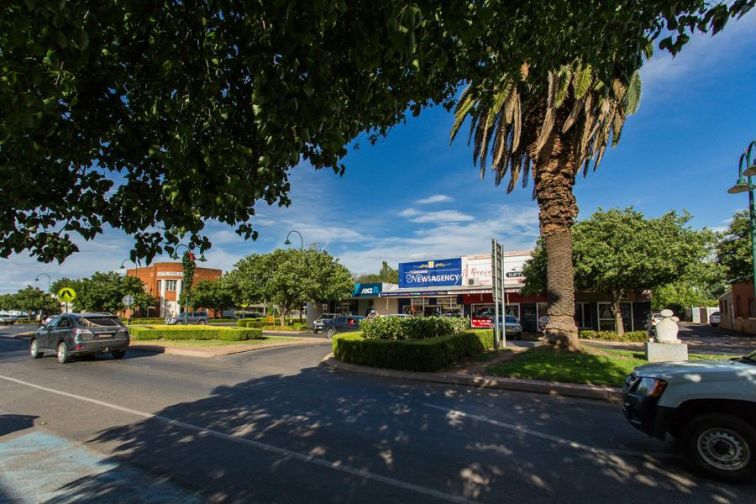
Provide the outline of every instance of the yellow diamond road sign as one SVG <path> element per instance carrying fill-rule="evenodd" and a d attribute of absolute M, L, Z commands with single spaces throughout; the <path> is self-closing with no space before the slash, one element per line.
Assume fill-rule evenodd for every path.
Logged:
<path fill-rule="evenodd" d="M 63 287 L 58 291 L 57 295 L 59 299 L 67 303 L 73 301 L 76 297 L 76 293 L 74 289 L 69 287 Z"/>

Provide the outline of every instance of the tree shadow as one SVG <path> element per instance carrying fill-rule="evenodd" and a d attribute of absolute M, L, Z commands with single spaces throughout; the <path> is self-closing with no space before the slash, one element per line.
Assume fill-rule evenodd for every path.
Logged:
<path fill-rule="evenodd" d="M 664 446 L 646 439 L 627 425 L 617 407 L 584 401 L 452 387 L 413 385 L 310 368 L 293 375 L 274 374 L 214 389 L 209 397 L 171 405 L 138 422 L 101 431 L 88 442 L 113 452 L 110 462 L 143 468 L 158 478 L 167 478 L 210 501 L 237 502 L 332 502 L 337 503 L 438 502 L 454 496 L 471 500 L 541 502 L 559 499 L 560 503 L 583 502 L 588 498 L 616 502 L 668 502 L 682 495 L 704 499 L 747 500 L 753 489 L 698 480 L 689 475 Z M 66 490 L 83 501 L 100 496 L 107 484 L 94 478 L 84 478 L 69 485 Z"/>
<path fill-rule="evenodd" d="M 39 417 L 30 415 L 4 414 L 0 414 L 0 436 L 4 436 L 18 431 L 27 429 L 34 426 L 34 420 Z"/>

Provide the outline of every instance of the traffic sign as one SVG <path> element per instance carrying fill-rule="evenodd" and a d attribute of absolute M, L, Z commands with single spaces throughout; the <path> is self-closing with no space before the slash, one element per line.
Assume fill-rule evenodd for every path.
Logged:
<path fill-rule="evenodd" d="M 130 307 L 133 303 L 134 301 L 134 297 L 131 295 L 126 295 L 122 298 L 122 302 L 126 307 Z"/>
<path fill-rule="evenodd" d="M 74 289 L 70 287 L 62 287 L 57 293 L 58 298 L 63 301 L 67 303 L 72 302 L 76 297 L 76 293 Z"/>

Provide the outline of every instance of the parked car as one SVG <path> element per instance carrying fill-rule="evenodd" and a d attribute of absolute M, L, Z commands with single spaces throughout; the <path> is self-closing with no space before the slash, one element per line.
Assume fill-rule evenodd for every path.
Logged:
<path fill-rule="evenodd" d="M 0 324 L 5 325 L 11 325 L 15 323 L 18 319 L 18 317 L 10 315 L 0 315 Z"/>
<path fill-rule="evenodd" d="M 196 324 L 203 325 L 208 322 L 208 313 L 205 311 L 199 311 L 195 312 L 181 313 L 175 316 L 166 318 L 165 322 L 169 325 L 179 325 L 184 324 L 189 325 Z"/>
<path fill-rule="evenodd" d="M 400 318 L 413 318 L 413 316 L 409 314 L 402 313 L 398 313 L 396 314 L 391 314 L 381 315 L 381 317 Z"/>
<path fill-rule="evenodd" d="M 716 311 L 718 312 L 712 312 L 710 316 L 709 317 L 709 322 L 711 326 L 716 327 L 720 324 L 721 320 L 720 312 Z"/>
<path fill-rule="evenodd" d="M 522 334 L 522 327 L 520 321 L 517 317 L 513 316 L 506 316 L 505 327 L 505 332 L 507 336 L 516 337 L 520 337 Z M 502 326 L 502 319 L 500 315 L 498 323 L 500 330 Z"/>
<path fill-rule="evenodd" d="M 82 355 L 102 353 L 110 353 L 114 359 L 120 359 L 124 357 L 130 341 L 128 330 L 117 317 L 109 313 L 69 313 L 53 317 L 47 324 L 37 329 L 32 336 L 30 342 L 30 353 L 33 359 L 43 357 L 45 352 L 55 353 L 60 364 L 68 363 L 73 357 Z"/>
<path fill-rule="evenodd" d="M 329 339 L 339 332 L 352 331 L 359 329 L 359 325 L 365 317 L 350 315 L 348 316 L 338 316 L 324 321 L 322 330 L 324 331 Z"/>
<path fill-rule="evenodd" d="M 756 349 L 745 356 L 728 361 L 704 361 L 657 363 L 638 367 L 625 379 L 623 411 L 631 425 L 650 436 L 664 440 L 667 434 L 678 439 L 687 461 L 697 470 L 713 477 L 730 481 L 742 481 L 754 477 L 756 470 Z"/>
<path fill-rule="evenodd" d="M 313 323 L 313 333 L 317 333 L 323 330 L 324 321 L 339 317 L 339 314 L 333 313 L 322 313 Z"/>

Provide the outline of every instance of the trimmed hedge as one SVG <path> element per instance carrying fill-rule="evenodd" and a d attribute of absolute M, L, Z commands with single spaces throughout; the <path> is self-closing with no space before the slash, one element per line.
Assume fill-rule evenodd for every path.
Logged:
<path fill-rule="evenodd" d="M 146 325 L 165 324 L 165 319 L 163 318 L 131 318 L 128 322 L 129 325 Z M 126 323 L 126 320 L 120 319 L 125 323 Z"/>
<path fill-rule="evenodd" d="M 244 328 L 216 327 L 204 325 L 188 325 L 184 326 L 162 325 L 147 325 L 143 326 L 130 327 L 129 332 L 132 339 L 139 340 L 155 340 L 159 339 L 172 340 L 210 340 L 239 341 L 262 338 L 262 329 Z"/>
<path fill-rule="evenodd" d="M 461 333 L 469 328 L 467 318 L 431 317 L 377 317 L 363 320 L 360 326 L 366 339 L 396 340 L 417 340 Z"/>
<path fill-rule="evenodd" d="M 305 324 L 296 324 L 294 325 L 286 326 L 270 325 L 266 325 L 262 327 L 263 330 L 268 331 L 272 331 L 293 332 L 306 330 Z"/>
<path fill-rule="evenodd" d="M 236 320 L 237 327 L 256 328 L 260 329 L 267 324 L 264 318 L 244 318 Z"/>
<path fill-rule="evenodd" d="M 335 358 L 343 362 L 374 367 L 431 372 L 446 368 L 453 364 L 482 353 L 493 344 L 492 331 L 472 331 L 430 338 L 409 340 L 365 339 L 358 333 L 344 333 L 333 338 L 333 351 Z"/>
<path fill-rule="evenodd" d="M 585 339 L 620 342 L 645 342 L 649 340 L 649 335 L 644 331 L 633 331 L 624 333 L 623 337 L 619 337 L 617 333 L 613 331 L 605 331 L 579 330 L 579 336 L 581 339 Z"/>

